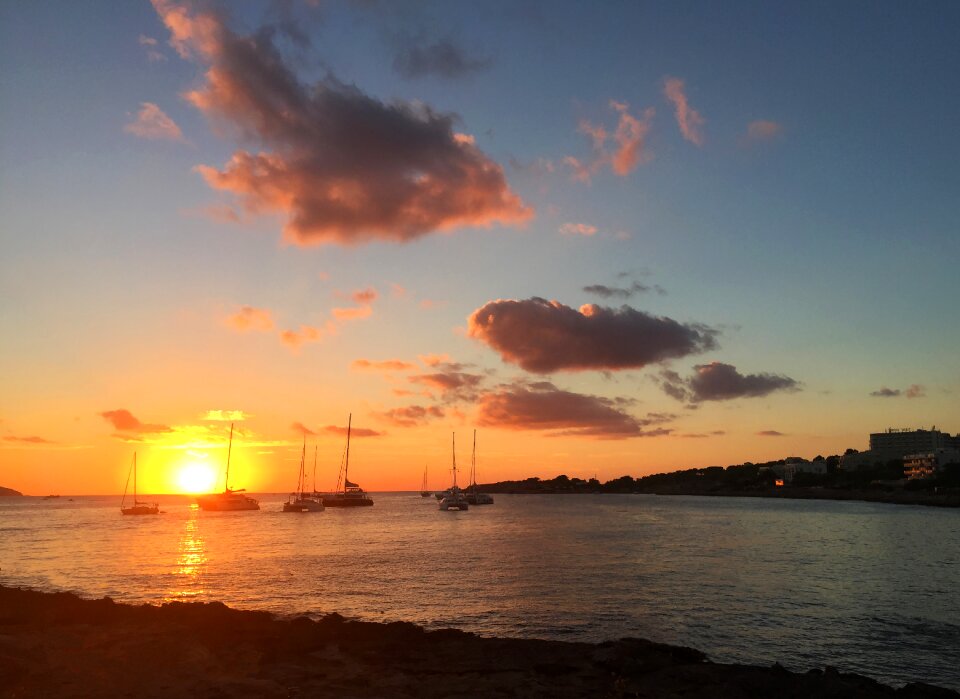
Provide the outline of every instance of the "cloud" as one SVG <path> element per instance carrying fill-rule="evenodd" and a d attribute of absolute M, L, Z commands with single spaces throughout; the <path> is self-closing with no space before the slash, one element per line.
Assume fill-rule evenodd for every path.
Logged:
<path fill-rule="evenodd" d="M 580 235 L 588 237 L 595 235 L 598 230 L 596 226 L 583 223 L 564 223 L 559 229 L 559 233 L 566 235 Z"/>
<path fill-rule="evenodd" d="M 138 419 L 127 409 L 117 409 L 99 413 L 99 415 L 111 423 L 115 430 L 119 432 L 143 434 L 162 433 L 173 431 L 169 426 L 158 424 L 147 424 L 143 423 Z"/>
<path fill-rule="evenodd" d="M 154 0 L 154 6 L 170 31 L 177 52 L 208 66 L 204 83 L 185 98 L 209 117 L 235 127 L 245 138 L 263 146 L 259 153 L 238 149 L 222 169 L 200 164 L 196 169 L 212 188 L 237 195 L 250 214 L 279 213 L 285 217 L 284 238 L 295 245 L 359 244 L 377 240 L 407 242 L 427 234 L 466 226 L 513 225 L 527 221 L 534 214 L 507 185 L 502 168 L 469 142 L 455 135 L 455 116 L 434 111 L 428 105 L 398 101 L 387 104 L 329 74 L 314 85 L 303 84 L 273 43 L 273 31 L 267 26 L 248 36 L 235 35 L 218 16 L 208 12 L 193 12 L 169 0 Z"/>
<path fill-rule="evenodd" d="M 150 62 L 158 62 L 167 60 L 167 56 L 162 53 L 158 48 L 158 43 L 157 39 L 150 37 L 141 34 L 138 39 L 139 44 L 145 49 L 147 57 Z"/>
<path fill-rule="evenodd" d="M 902 391 L 899 389 L 893 389 L 883 386 L 879 389 L 868 394 L 873 397 L 890 398 L 903 396 L 909 399 L 926 397 L 926 390 L 925 386 L 918 384 L 911 384 L 906 390 Z"/>
<path fill-rule="evenodd" d="M 738 372 L 735 366 L 719 362 L 713 362 L 709 364 L 694 366 L 694 376 L 684 380 L 675 371 L 665 370 L 661 372 L 661 387 L 669 395 L 679 400 L 687 400 L 695 403 L 705 401 L 720 401 L 746 397 L 761 397 L 776 391 L 793 391 L 800 390 L 799 382 L 787 376 L 765 373 L 744 375 Z"/>
<path fill-rule="evenodd" d="M 679 78 L 667 77 L 664 81 L 664 93 L 668 100 L 673 103 L 677 122 L 684 139 L 698 146 L 703 146 L 704 138 L 702 129 L 706 120 L 695 110 L 690 106 L 685 91 L 685 82 Z"/>
<path fill-rule="evenodd" d="M 145 139 L 156 140 L 160 139 L 181 142 L 185 142 L 182 132 L 175 122 L 155 104 L 150 102 L 143 102 L 134 120 L 124 126 L 124 131 Z"/>
<path fill-rule="evenodd" d="M 368 317 L 373 314 L 372 303 L 379 297 L 377 292 L 373 287 L 353 292 L 350 298 L 359 306 L 355 307 L 341 307 L 332 309 L 332 313 L 337 320 L 343 321 L 361 319 Z"/>
<path fill-rule="evenodd" d="M 437 365 L 440 371 L 407 377 L 410 383 L 425 386 L 430 394 L 435 391 L 440 394 L 440 398 L 446 401 L 471 401 L 475 400 L 479 386 L 483 383 L 485 377 L 480 374 L 474 374 L 461 371 L 462 365 L 454 363 L 445 363 Z"/>
<path fill-rule="evenodd" d="M 208 410 L 201 419 L 204 421 L 229 422 L 241 422 L 250 419 L 252 416 L 241 410 Z"/>
<path fill-rule="evenodd" d="M 747 143 L 755 143 L 773 140 L 782 134 L 783 128 L 782 124 L 774 121 L 766 120 L 754 120 L 748 124 L 747 128 L 746 139 Z"/>
<path fill-rule="evenodd" d="M 905 396 L 909 399 L 924 397 L 926 396 L 925 392 L 926 388 L 922 385 L 916 384 L 911 384 L 905 392 Z"/>
<path fill-rule="evenodd" d="M 377 437 L 385 435 L 386 433 L 367 428 L 351 427 L 350 432 L 351 436 L 360 438 L 367 437 Z M 326 433 L 346 436 L 348 429 L 346 426 L 341 426 L 329 425 L 323 428 Z"/>
<path fill-rule="evenodd" d="M 600 284 L 589 285 L 582 288 L 585 293 L 593 294 L 605 298 L 620 298 L 627 299 L 638 293 L 644 293 L 654 290 L 660 295 L 666 295 L 666 290 L 659 285 L 647 285 L 634 281 L 629 288 L 616 287 Z"/>
<path fill-rule="evenodd" d="M 427 406 L 412 405 L 404 407 L 392 409 L 376 415 L 381 419 L 401 427 L 412 427 L 424 424 L 433 419 L 444 417 L 444 412 L 441 408 L 434 406 Z"/>
<path fill-rule="evenodd" d="M 434 76 L 450 80 L 461 78 L 488 68 L 491 64 L 491 60 L 484 58 L 474 58 L 467 55 L 464 50 L 449 39 L 443 39 L 428 43 L 405 37 L 399 43 L 393 61 L 393 69 L 404 78 L 411 79 Z"/>
<path fill-rule="evenodd" d="M 590 137 L 592 145 L 592 158 L 586 163 L 573 156 L 567 156 L 562 160 L 572 171 L 574 179 L 587 183 L 607 165 L 616 175 L 625 176 L 634 170 L 638 165 L 652 160 L 652 156 L 645 148 L 645 141 L 656 112 L 652 107 L 644 111 L 642 117 L 638 118 L 630 114 L 627 103 L 612 101 L 608 104 L 618 115 L 618 122 L 612 137 L 617 146 L 611 151 L 607 146 L 610 134 L 604 126 L 593 124 L 585 119 L 580 122 L 578 130 Z"/>
<path fill-rule="evenodd" d="M 4 436 L 3 440 L 7 442 L 26 444 L 51 445 L 57 443 L 39 436 L 15 436 L 11 435 L 9 436 Z"/>
<path fill-rule="evenodd" d="M 716 331 L 702 324 L 684 324 L 669 318 L 653 316 L 625 305 L 618 309 L 587 304 L 577 310 L 560 303 L 535 297 L 525 300 L 495 300 L 474 311 L 468 319 L 468 334 L 499 352 L 502 359 L 535 373 L 548 373 L 560 370 L 612 370 L 638 368 L 667 359 L 681 357 L 716 348 Z"/>
<path fill-rule="evenodd" d="M 271 312 L 267 309 L 261 309 L 250 306 L 244 305 L 235 313 L 225 319 L 225 323 L 230 327 L 240 332 L 257 331 L 271 331 L 274 327 L 274 323 Z"/>
<path fill-rule="evenodd" d="M 549 436 L 578 436 L 608 439 L 661 436 L 672 432 L 669 428 L 646 429 L 647 425 L 660 424 L 664 416 L 656 415 L 645 420 L 636 418 L 623 410 L 624 402 L 597 396 L 574 393 L 560 389 L 548 382 L 518 382 L 505 385 L 480 396 L 477 421 L 481 426 L 520 430 L 550 431 Z"/>
<path fill-rule="evenodd" d="M 299 422 L 293 422 L 289 428 L 294 431 L 303 436 L 314 436 L 318 433 Z"/>
<path fill-rule="evenodd" d="M 901 395 L 901 391 L 898 389 L 891 389 L 884 386 L 879 389 L 868 394 L 873 397 L 897 397 Z"/>
<path fill-rule="evenodd" d="M 415 365 L 401 360 L 391 360 L 373 361 L 365 359 L 357 359 L 352 362 L 351 369 L 361 371 L 369 370 L 385 372 L 405 371 L 415 369 Z"/>
<path fill-rule="evenodd" d="M 418 355 L 418 360 L 426 366 L 436 366 L 442 363 L 448 363 L 450 360 L 450 355 L 443 353 L 445 354 L 432 354 Z"/>
<path fill-rule="evenodd" d="M 780 432 L 776 430 L 763 430 L 757 432 L 756 435 L 758 436 L 773 437 L 777 437 L 786 436 L 785 433 Z"/>
<path fill-rule="evenodd" d="M 330 323 L 325 330 L 314 326 L 301 324 L 298 330 L 286 330 L 280 332 L 280 338 L 282 342 L 295 352 L 304 344 L 320 342 L 325 334 L 334 334 Z"/>

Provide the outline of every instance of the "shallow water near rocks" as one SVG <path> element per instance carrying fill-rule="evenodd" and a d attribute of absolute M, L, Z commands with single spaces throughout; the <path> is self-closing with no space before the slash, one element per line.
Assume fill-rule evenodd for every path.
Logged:
<path fill-rule="evenodd" d="M 160 496 L 161 516 L 121 517 L 116 497 L 0 499 L 0 583 L 128 601 L 217 600 L 236 607 L 288 614 L 335 612 L 369 621 L 412 621 L 432 628 L 453 626 L 486 635 L 596 641 L 628 636 L 696 647 L 718 662 L 780 663 L 795 671 L 829 665 L 896 684 L 919 680 L 960 690 L 955 660 L 960 639 L 960 514 L 956 510 L 851 502 L 619 495 L 496 496 L 496 504 L 463 512 L 438 512 L 435 499 L 406 493 L 375 494 L 376 507 L 305 514 L 280 513 L 283 496 L 263 495 L 260 512 L 202 513 L 184 496 Z"/>

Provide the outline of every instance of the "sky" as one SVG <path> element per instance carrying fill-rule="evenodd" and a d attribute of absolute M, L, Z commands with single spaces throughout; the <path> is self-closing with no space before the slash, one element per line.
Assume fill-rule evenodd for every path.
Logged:
<path fill-rule="evenodd" d="M 158 1 L 1 3 L 0 25 L 0 484 L 29 493 L 121 493 L 135 451 L 141 490 L 166 493 L 222 487 L 230 424 L 235 426 L 230 486 L 277 493 L 293 489 L 303 448 L 323 490 L 335 484 L 351 419 L 351 478 L 369 490 L 417 490 L 425 467 L 435 489 L 450 484 L 451 433 L 456 433 L 458 466 L 469 466 L 474 429 L 480 481 L 559 475 L 598 479 L 867 448 L 867 434 L 895 426 L 960 431 L 960 235 L 960 134 L 957 130 L 960 5 L 950 2 L 751 3 L 410 2 L 362 1 L 229 3 Z"/>

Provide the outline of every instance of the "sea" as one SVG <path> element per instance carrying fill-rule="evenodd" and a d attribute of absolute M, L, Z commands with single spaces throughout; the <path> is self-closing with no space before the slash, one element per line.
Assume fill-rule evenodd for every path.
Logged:
<path fill-rule="evenodd" d="M 636 637 L 699 648 L 714 661 L 783 666 L 799 671 L 830 666 L 898 685 L 918 680 L 960 690 L 960 514 L 957 510 L 860 502 L 640 495 L 495 495 L 496 504 L 458 512 L 440 512 L 436 500 L 413 493 L 376 493 L 374 507 L 299 514 L 281 513 L 282 495 L 261 495 L 261 512 L 204 513 L 186 496 L 159 496 L 162 515 L 122 517 L 117 497 L 0 498 L 0 584 L 129 602 L 220 601 L 237 608 L 267 610 L 282 615 L 320 616 L 332 612 L 369 621 L 412 621 L 430 628 L 455 627 L 483 635 L 589 641 Z"/>

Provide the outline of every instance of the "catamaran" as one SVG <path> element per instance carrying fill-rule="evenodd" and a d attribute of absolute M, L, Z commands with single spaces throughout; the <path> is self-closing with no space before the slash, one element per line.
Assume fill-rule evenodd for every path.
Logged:
<path fill-rule="evenodd" d="M 322 497 L 322 504 L 326 507 L 350 507 L 371 506 L 375 503 L 366 492 L 357 484 L 350 481 L 348 477 L 350 446 L 350 439 L 352 423 L 352 413 L 348 418 L 347 443 L 342 471 L 342 480 L 338 475 L 338 481 L 335 493 L 327 494 Z"/>
<path fill-rule="evenodd" d="M 159 514 L 159 507 L 157 503 L 150 503 L 140 502 L 137 498 L 137 470 L 136 451 L 133 456 L 133 460 L 130 473 L 128 471 L 128 477 L 120 507 L 122 515 L 148 515 Z M 125 499 L 130 480 L 131 472 L 133 477 L 133 496 L 134 500 L 132 507 L 124 507 Z"/>
<path fill-rule="evenodd" d="M 428 498 L 432 493 L 428 489 L 428 478 L 427 467 L 425 466 L 421 489 L 420 496 L 424 498 Z"/>
<path fill-rule="evenodd" d="M 445 494 L 439 504 L 439 509 L 443 511 L 456 510 L 460 511 L 467 510 L 469 506 L 465 496 L 457 484 L 457 471 L 455 451 L 455 432 L 452 441 L 452 465 L 453 483 L 451 487 Z"/>
<path fill-rule="evenodd" d="M 309 495 L 304 492 L 305 484 L 305 433 L 301 456 L 297 488 L 295 492 L 290 494 L 288 500 L 283 506 L 282 512 L 319 512 L 325 510 L 321 498 L 314 495 Z M 314 469 L 316 465 L 316 448 L 315 452 Z"/>
<path fill-rule="evenodd" d="M 244 495 L 245 489 L 229 489 L 229 473 L 232 448 L 232 438 L 234 426 L 231 422 L 230 436 L 228 446 L 225 480 L 225 490 L 221 493 L 216 493 L 200 496 L 197 500 L 200 508 L 206 511 L 233 511 L 256 510 L 260 509 L 258 501 L 251 497 Z"/>
<path fill-rule="evenodd" d="M 471 464 L 470 483 L 465 491 L 468 503 L 472 505 L 489 505 L 494 504 L 494 500 L 492 496 L 486 493 L 480 491 L 476 478 L 476 430 L 473 431 L 473 444 Z"/>

